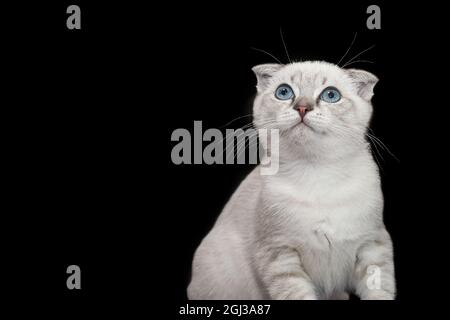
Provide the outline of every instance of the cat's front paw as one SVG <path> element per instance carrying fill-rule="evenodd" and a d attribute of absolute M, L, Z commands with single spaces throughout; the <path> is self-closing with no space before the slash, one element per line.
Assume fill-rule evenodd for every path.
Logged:
<path fill-rule="evenodd" d="M 361 300 L 393 300 L 395 299 L 395 295 L 386 291 L 380 290 L 371 290 L 364 294 L 365 295 L 361 296 Z"/>

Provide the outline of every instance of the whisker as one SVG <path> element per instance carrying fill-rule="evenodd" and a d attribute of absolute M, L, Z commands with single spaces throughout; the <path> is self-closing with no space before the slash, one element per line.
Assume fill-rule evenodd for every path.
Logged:
<path fill-rule="evenodd" d="M 367 135 L 369 135 L 374 138 L 375 141 L 377 141 L 381 148 L 382 148 L 388 152 L 396 161 L 400 163 L 400 161 L 382 141 L 372 133 L 373 134 L 367 133 Z M 373 130 L 369 129 L 369 130 L 373 132 Z"/>
<path fill-rule="evenodd" d="M 241 127 L 240 129 L 244 130 L 244 131 L 249 128 L 253 127 L 253 122 L 251 122 Z M 217 142 L 218 143 L 222 143 L 227 137 L 226 133 L 225 135 L 222 139 Z M 224 147 L 226 147 L 225 150 L 228 148 L 228 144 Z M 223 149 L 221 154 L 222 155 L 223 153 Z"/>
<path fill-rule="evenodd" d="M 278 63 L 283 64 L 280 60 L 270 53 L 264 50 L 253 47 L 249 47 L 252 49 L 266 54 L 270 56 L 278 62 Z"/>
<path fill-rule="evenodd" d="M 373 63 L 371 64 L 375 63 L 375 62 L 368 60 L 355 60 L 357 61 L 353 61 L 348 63 L 343 66 L 343 68 L 352 64 L 357 63 Z"/>
<path fill-rule="evenodd" d="M 245 115 L 235 118 L 227 123 L 220 127 L 218 128 L 221 129 L 227 126 L 240 119 L 248 117 L 253 116 L 253 114 L 247 114 L 249 115 Z"/>
<path fill-rule="evenodd" d="M 240 132 L 237 137 L 238 139 L 241 135 L 245 134 L 246 129 L 251 128 L 252 128 L 253 124 L 251 123 L 247 125 L 240 128 L 243 132 Z M 234 137 L 233 135 L 233 139 L 229 142 L 226 144 L 225 149 L 226 150 L 222 150 L 221 156 L 223 153 L 223 151 L 227 152 L 228 148 L 232 146 L 234 147 Z M 227 139 L 228 137 L 226 134 L 225 136 L 222 140 L 222 141 Z"/>
<path fill-rule="evenodd" d="M 384 172 L 384 169 L 382 165 L 381 164 L 381 160 L 378 159 L 378 157 L 380 157 L 384 160 L 377 148 L 375 147 L 376 152 L 375 153 L 373 149 L 371 144 L 371 148 L 370 149 L 373 156 L 373 158 L 376 162 L 378 166 L 379 169 L 383 172 Z"/>
<path fill-rule="evenodd" d="M 243 152 L 244 154 L 247 150 L 247 141 L 245 138 L 244 140 L 240 142 L 239 146 L 236 147 L 236 153 L 235 157 L 237 161 Z M 248 149 L 250 149 L 250 147 L 258 143 L 258 138 L 254 139 L 255 136 L 258 137 L 256 136 L 258 135 L 253 135 L 248 138 Z"/>
<path fill-rule="evenodd" d="M 233 161 L 234 159 L 238 160 L 240 155 L 241 153 L 242 155 L 242 151 L 245 152 L 246 150 L 247 139 L 244 136 L 244 139 L 238 142 L 238 143 L 236 146 L 236 154 L 233 149 L 233 152 L 234 156 L 233 157 Z M 258 136 L 258 132 L 255 132 L 248 136 L 249 147 L 252 141 L 257 141 L 257 137 L 256 140 L 253 140 L 253 139 Z"/>
<path fill-rule="evenodd" d="M 269 119 L 264 119 L 260 120 L 257 124 L 261 125 L 261 126 L 278 122 L 277 120 L 272 118 L 267 118 Z M 237 138 L 244 134 L 246 129 L 254 128 L 253 123 L 254 122 L 251 122 L 236 130 L 240 130 L 239 129 L 243 130 L 243 132 L 240 132 L 237 136 Z M 234 141 L 235 143 L 234 138 L 226 144 L 225 149 L 219 154 L 222 156 L 224 152 L 226 153 L 230 147 L 234 147 L 235 146 Z M 225 137 L 218 142 L 222 142 L 227 139 L 227 138 L 226 134 Z M 254 135 L 255 133 L 251 133 L 250 137 Z M 254 120 L 255 123 L 258 120 Z M 256 132 L 257 135 L 257 130 Z"/>
<path fill-rule="evenodd" d="M 364 50 L 358 54 L 356 55 L 348 61 L 341 67 L 344 68 L 351 62 L 362 54 L 370 50 L 376 46 L 374 45 L 373 45 L 368 48 Z"/>
<path fill-rule="evenodd" d="M 357 36 L 357 32 L 356 31 L 352 41 L 350 45 L 345 53 L 336 65 L 338 65 L 339 67 L 339 65 L 342 61 L 347 55 L 348 53 L 351 49 L 355 41 Z"/>
<path fill-rule="evenodd" d="M 292 62 L 289 55 L 285 41 L 283 36 L 282 29 L 280 26 L 280 34 L 281 38 L 286 54 L 287 57 L 289 62 L 292 63 Z"/>
<path fill-rule="evenodd" d="M 385 162 L 385 161 L 382 155 L 377 146 L 378 144 L 371 136 L 367 135 L 367 136 L 372 143 L 370 144 L 373 145 L 376 151 L 384 162 Z"/>

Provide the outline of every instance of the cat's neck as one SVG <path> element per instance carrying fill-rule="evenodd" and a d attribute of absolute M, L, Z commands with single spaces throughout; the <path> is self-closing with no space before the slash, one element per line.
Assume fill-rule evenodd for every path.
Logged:
<path fill-rule="evenodd" d="M 365 158 L 370 152 L 370 145 L 365 141 L 357 145 L 345 146 L 336 146 L 327 150 L 311 149 L 307 147 L 303 148 L 292 148 L 289 146 L 281 146 L 277 154 L 273 155 L 278 157 L 280 168 L 284 167 L 289 168 L 293 166 L 311 167 L 332 166 L 342 164 L 344 165 L 350 163 L 355 159 L 363 157 Z"/>
<path fill-rule="evenodd" d="M 359 172 L 375 172 L 376 166 L 368 149 L 362 149 L 346 157 L 338 158 L 324 158 L 300 157 L 288 160 L 281 158 L 279 164 L 278 172 L 273 175 L 269 175 L 264 179 L 270 184 L 284 181 L 292 184 L 301 183 L 305 181 L 325 181 L 336 178 L 342 178 L 348 176 L 352 176 Z"/>

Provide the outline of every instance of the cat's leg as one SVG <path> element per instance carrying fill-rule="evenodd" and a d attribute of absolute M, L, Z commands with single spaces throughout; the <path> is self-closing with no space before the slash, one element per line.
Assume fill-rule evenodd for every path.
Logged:
<path fill-rule="evenodd" d="M 395 299 L 396 288 L 394 270 L 392 242 L 389 235 L 386 230 L 382 230 L 378 238 L 362 246 L 357 253 L 357 260 L 355 268 L 354 283 L 356 294 L 363 300 L 391 300 Z"/>
<path fill-rule="evenodd" d="M 225 228 L 223 225 L 216 225 L 203 240 L 195 252 L 192 267 L 192 272 L 191 281 L 188 287 L 188 298 L 194 300 L 242 300 L 265 299 L 262 291 L 256 280 L 256 276 L 251 266 L 250 260 L 245 253 L 243 245 L 239 235 L 234 230 Z"/>
<path fill-rule="evenodd" d="M 295 249 L 284 247 L 282 248 L 273 248 L 261 250 L 257 255 L 255 260 L 262 280 L 269 294 L 271 299 L 282 300 L 318 300 L 315 288 L 310 278 L 302 268 L 299 254 Z"/>

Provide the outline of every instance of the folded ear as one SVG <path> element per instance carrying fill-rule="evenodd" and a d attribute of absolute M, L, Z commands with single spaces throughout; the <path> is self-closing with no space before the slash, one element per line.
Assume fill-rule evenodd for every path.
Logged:
<path fill-rule="evenodd" d="M 371 73 L 363 70 L 355 69 L 348 69 L 344 71 L 350 76 L 350 77 L 356 86 L 358 91 L 358 95 L 362 97 L 365 101 L 370 101 L 373 95 L 373 90 L 378 81 L 377 77 Z"/>
<path fill-rule="evenodd" d="M 270 82 L 270 78 L 272 78 L 273 74 L 280 70 L 283 66 L 284 65 L 278 64 L 261 64 L 263 65 L 258 65 L 252 68 L 252 70 L 255 74 L 257 78 L 257 90 L 260 92 L 264 90 Z"/>

